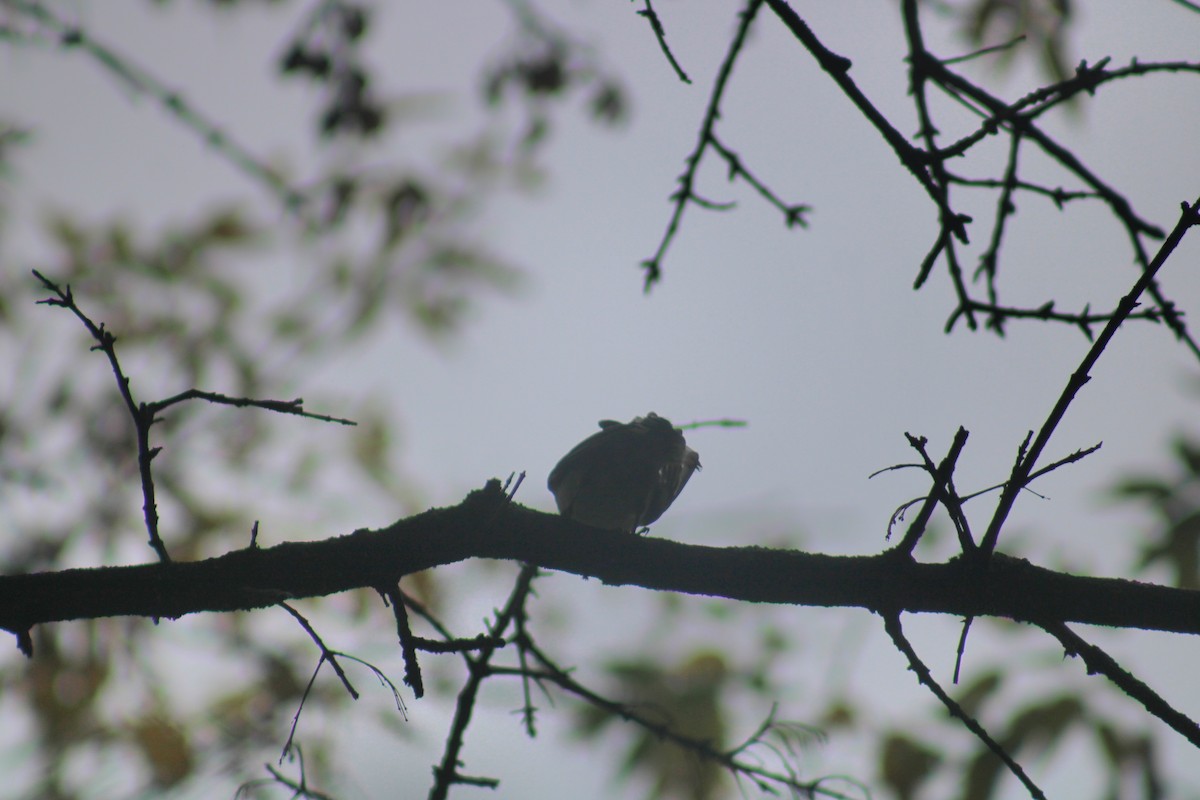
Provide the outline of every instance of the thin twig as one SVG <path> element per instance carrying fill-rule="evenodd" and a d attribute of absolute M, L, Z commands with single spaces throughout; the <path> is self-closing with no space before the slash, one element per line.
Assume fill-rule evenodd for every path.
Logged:
<path fill-rule="evenodd" d="M 849 75 L 852 61 L 831 51 L 823 44 L 799 15 L 783 0 L 764 0 L 793 35 L 809 52 L 848 98 L 876 129 L 938 207 L 943 229 L 963 243 L 968 241 L 966 226 L 970 218 L 955 212 L 947 205 L 944 194 L 929 173 L 925 154 L 911 144 L 870 101 Z"/>
<path fill-rule="evenodd" d="M 741 427 L 747 427 L 749 421 L 726 418 L 720 419 L 698 421 L 677 426 L 681 430 L 690 430 L 705 427 L 722 427 L 726 428 Z"/>
<path fill-rule="evenodd" d="M 299 398 L 289 401 L 267 400 L 229 396 L 222 394 L 192 388 L 168 398 L 145 404 L 150 413 L 155 414 L 172 406 L 190 400 L 203 400 L 211 403 L 229 405 L 237 407 L 254 407 L 285 414 L 290 414 L 320 421 L 335 423 L 348 426 L 356 426 L 357 422 L 347 419 L 308 412 L 303 409 L 303 399 Z"/>
<path fill-rule="evenodd" d="M 785 225 L 789 229 L 796 226 L 807 228 L 808 222 L 804 215 L 812 212 L 812 207 L 806 204 L 788 204 L 774 193 L 766 184 L 749 171 L 738 154 L 725 146 L 714 133 L 710 139 L 711 146 L 727 162 L 729 181 L 741 178 L 757 191 L 759 195 L 783 214 Z"/>
<path fill-rule="evenodd" d="M 975 546 L 963 519 L 960 504 L 953 501 L 952 478 L 955 466 L 969 435 L 960 425 L 949 450 L 940 465 L 935 468 L 925 451 L 926 440 L 906 434 L 911 446 L 924 456 L 926 469 L 935 481 L 920 511 L 909 527 L 901 541 L 892 552 L 910 558 L 916 546 L 926 529 L 928 522 L 939 503 L 945 505 L 955 523 L 964 552 L 972 552 Z"/>
<path fill-rule="evenodd" d="M 1145 272 L 1150 269 L 1150 261 L 1142 242 L 1142 237 L 1163 238 L 1163 230 L 1138 216 L 1127 199 L 1102 180 L 1083 164 L 1076 155 L 1037 127 L 1032 119 L 1024 115 L 1011 113 L 1010 106 L 972 82 L 953 72 L 935 59 L 928 57 L 925 61 L 925 68 L 944 90 L 951 94 L 960 93 L 986 108 L 987 112 L 1035 143 L 1044 153 L 1093 189 L 1121 222 L 1132 247 L 1137 265 Z M 1200 359 L 1200 343 L 1194 339 L 1174 308 L 1174 304 L 1165 297 L 1155 282 L 1151 281 L 1146 288 L 1157 304 L 1167 325 L 1178 338 L 1184 342 L 1196 357 Z M 1199 71 L 1200 65 L 1187 65 Z"/>
<path fill-rule="evenodd" d="M 998 294 L 996 281 L 999 253 L 1006 229 L 1007 220 L 1015 213 L 1016 207 L 1012 199 L 1018 180 L 1018 164 L 1022 137 L 1016 131 L 1010 138 L 1009 151 L 1002 186 L 996 201 L 991 237 L 988 246 L 980 258 L 975 275 L 976 280 L 981 274 L 985 276 L 989 303 L 993 306 L 998 305 Z M 989 326 L 999 334 L 1003 334 L 1003 324 L 1007 317 L 994 311 L 989 317 Z"/>
<path fill-rule="evenodd" d="M 699 132 L 696 146 L 685 161 L 686 167 L 678 180 L 678 187 L 671 197 L 674 204 L 674 209 L 662 239 L 653 257 L 642 262 L 641 266 L 645 270 L 644 291 L 648 292 L 661 278 L 661 264 L 676 234 L 688 203 L 695 201 L 694 185 L 698 167 L 711 141 L 716 122 L 720 115 L 720 104 L 734 66 L 746 40 L 747 33 L 761 5 L 764 0 L 749 0 L 739 15 L 739 25 L 731 41 L 712 88 L 706 113 Z"/>
<path fill-rule="evenodd" d="M 965 225 L 963 216 L 952 211 L 950 196 L 951 183 L 945 170 L 944 159 L 928 159 L 928 169 L 931 185 L 937 193 L 933 196 L 939 207 L 940 227 L 938 239 L 922 263 L 912 288 L 919 289 L 927 279 L 938 255 L 944 255 L 948 271 L 959 301 L 959 307 L 964 309 L 968 327 L 974 331 L 977 327 L 977 322 L 967 303 L 969 297 L 953 234 L 955 226 Z M 925 48 L 916 0 L 904 0 L 902 7 L 905 32 L 909 48 L 910 80 L 910 92 L 914 99 L 919 119 L 919 135 L 925 144 L 926 153 L 935 153 L 938 130 L 933 120 L 925 89 L 927 78 L 923 65 L 928 53 Z"/>
<path fill-rule="evenodd" d="M 965 62 L 985 55 L 1010 49 L 1024 42 L 1028 37 L 1024 34 L 1017 36 L 1006 42 L 996 45 L 987 46 L 963 55 L 941 59 L 942 63 L 947 65 Z"/>
<path fill-rule="evenodd" d="M 97 325 L 77 305 L 69 285 L 64 290 L 37 270 L 32 271 L 46 289 L 54 293 L 55 297 L 39 301 L 39 303 L 68 309 L 80 320 L 97 343 L 94 347 L 104 353 L 110 363 L 121 398 L 134 423 L 139 474 L 143 498 L 143 515 L 151 546 L 162 563 L 170 563 L 171 559 L 159 532 L 159 521 L 151 463 L 160 450 L 149 446 L 149 432 L 154 420 L 154 415 L 145 404 L 139 405 L 135 402 L 129 380 L 121 368 L 115 347 L 116 337 L 104 328 L 104 324 Z"/>
<path fill-rule="evenodd" d="M 379 593 L 384 596 L 391 606 L 405 668 L 404 682 L 412 689 L 415 697 L 419 699 L 424 696 L 424 688 L 423 679 L 416 653 L 416 648 L 403 596 L 400 592 L 397 584 L 378 589 Z"/>
<path fill-rule="evenodd" d="M 346 674 L 330 649 L 326 645 L 307 619 L 294 608 L 284 601 L 277 604 L 294 617 L 318 647 L 321 653 L 322 661 L 328 661 L 354 701 L 359 699 L 359 694 L 350 682 Z"/>
<path fill-rule="evenodd" d="M 683 83 L 692 84 L 691 80 L 678 62 L 667 44 L 665 30 L 652 5 L 651 0 L 644 0 L 644 9 L 635 13 L 647 19 L 659 43 L 660 48 L 678 77 Z"/>
<path fill-rule="evenodd" d="M 454 715 L 440 764 L 433 768 L 435 780 L 429 794 L 430 800 L 445 800 L 452 785 L 461 784 L 495 786 L 499 783 L 493 779 L 467 776 L 459 772 L 461 752 L 464 744 L 466 730 L 470 723 L 481 683 L 487 677 L 489 663 L 498 648 L 490 647 L 482 650 L 477 657 L 466 656 L 469 669 L 468 677 L 457 697 Z M 488 631 L 491 636 L 501 639 L 528 596 L 531 583 L 539 572 L 537 566 L 526 564 L 521 569 L 504 609 L 498 612 Z"/>

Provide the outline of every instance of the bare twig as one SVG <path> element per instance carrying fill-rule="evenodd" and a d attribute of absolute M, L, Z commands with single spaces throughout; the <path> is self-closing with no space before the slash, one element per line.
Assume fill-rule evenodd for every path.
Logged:
<path fill-rule="evenodd" d="M 321 653 L 321 660 L 329 662 L 349 694 L 355 700 L 359 699 L 359 694 L 352 685 L 333 652 L 328 648 L 307 619 L 294 608 L 285 602 L 277 604 L 294 617 L 318 647 Z"/>
<path fill-rule="evenodd" d="M 963 55 L 941 59 L 942 63 L 946 65 L 960 63 L 975 59 L 985 55 L 1010 49 L 1022 43 L 1027 39 L 1026 35 L 1022 34 L 1006 42 L 997 45 L 987 46 Z"/>
<path fill-rule="evenodd" d="M 1094 327 L 1110 320 L 1115 312 L 1093 313 L 1089 304 L 1078 312 L 1060 312 L 1055 309 L 1056 302 L 1049 301 L 1035 308 L 1021 308 L 1005 306 L 968 299 L 966 307 L 959 307 L 952 313 L 945 326 L 947 333 L 952 329 L 958 318 L 967 308 L 989 314 L 989 326 L 1002 333 L 1002 322 L 1010 318 L 1058 322 L 1078 327 L 1088 341 L 1094 341 Z M 1163 322 L 1167 315 L 1161 309 L 1152 307 L 1130 313 L 1125 319 L 1130 320 L 1143 320 L 1158 324 Z M 1177 318 L 1182 318 L 1183 313 L 1174 310 L 1172 305 L 1172 314 Z"/>
<path fill-rule="evenodd" d="M 298 781 L 285 776 L 274 766 L 268 763 L 263 766 L 273 779 L 263 779 L 247 782 L 239 786 L 234 796 L 236 800 L 260 785 L 279 784 L 293 791 L 292 798 L 305 798 L 305 800 L 334 800 L 334 796 L 311 789 L 308 785 L 302 750 L 298 745 L 295 749 L 300 765 L 300 777 Z"/>
<path fill-rule="evenodd" d="M 920 511 L 909 527 L 901 541 L 892 552 L 910 558 L 933 513 L 939 503 L 944 505 L 954 522 L 964 552 L 972 552 L 975 547 L 953 487 L 952 478 L 955 465 L 969 435 L 965 429 L 960 427 L 945 458 L 936 468 L 925 451 L 926 440 L 906 434 L 911 446 L 923 456 L 926 469 L 934 479 L 934 483 Z"/>
<path fill-rule="evenodd" d="M 955 238 L 965 243 L 968 239 L 966 225 L 971 219 L 953 211 L 946 202 L 945 194 L 930 175 L 925 154 L 911 144 L 870 101 L 849 75 L 852 64 L 850 60 L 831 51 L 823 44 L 799 15 L 783 0 L 765 0 L 778 17 L 838 86 L 847 97 L 880 134 L 938 207 L 942 228 Z"/>
<path fill-rule="evenodd" d="M 290 414 L 320 421 L 335 423 L 348 426 L 356 426 L 357 422 L 347 419 L 304 411 L 302 398 L 287 401 L 252 399 L 254 398 L 232 397 L 223 394 L 195 389 L 190 389 L 168 398 L 145 404 L 150 413 L 155 414 L 172 406 L 193 399 L 203 400 L 211 403 L 229 405 L 237 407 L 254 407 L 285 414 Z"/>
<path fill-rule="evenodd" d="M 490 647 L 482 650 L 476 658 L 464 654 L 468 664 L 468 677 L 457 698 L 455 712 L 440 764 L 433 768 L 435 779 L 429 795 L 430 800 L 445 800 L 452 785 L 465 784 L 495 787 L 499 783 L 493 779 L 467 776 L 459 772 L 460 758 L 467 728 L 471 720 L 481 683 L 488 675 L 490 661 L 498 648 Z M 537 566 L 527 564 L 522 567 L 504 609 L 498 612 L 489 629 L 489 634 L 501 640 L 528 597 L 531 583 L 538 573 Z"/>
<path fill-rule="evenodd" d="M 661 263 L 677 232 L 685 210 L 689 202 L 696 202 L 694 187 L 697 170 L 705 152 L 711 143 L 714 129 L 720 114 L 720 104 L 734 66 L 745 43 L 747 33 L 761 5 L 764 0 L 749 0 L 739 15 L 739 23 L 714 82 L 704 120 L 701 126 L 696 146 L 685 161 L 686 167 L 678 180 L 678 187 L 671 197 L 674 204 L 673 213 L 654 256 L 642 262 L 641 266 L 645 270 L 644 289 L 647 293 L 661 278 Z"/>
<path fill-rule="evenodd" d="M 130 379 L 123 371 L 116 350 L 117 337 L 107 330 L 103 323 L 97 324 L 79 307 L 69 285 L 63 288 L 36 269 L 32 273 L 53 296 L 37 303 L 68 309 L 77 317 L 95 341 L 94 349 L 104 353 L 113 372 L 122 401 L 134 424 L 138 465 L 143 499 L 143 515 L 151 546 L 163 564 L 172 561 L 160 534 L 152 462 L 162 448 L 150 446 L 150 430 L 159 419 L 159 413 L 177 404 L 194 399 L 238 407 L 253 407 L 346 425 L 355 425 L 354 421 L 303 411 L 303 400 L 282 401 L 232 397 L 192 388 L 162 400 L 140 403 L 135 400 Z"/>
<path fill-rule="evenodd" d="M 692 84 L 691 80 L 678 62 L 667 44 L 665 30 L 654 9 L 650 0 L 644 0 L 644 8 L 636 12 L 639 16 L 644 17 L 649 23 L 659 43 L 660 48 L 678 77 L 683 83 Z"/>
<path fill-rule="evenodd" d="M 303 709 L 324 661 L 323 654 L 317 664 L 302 694 L 292 721 L 288 735 L 277 763 L 282 764 L 284 760 L 291 752 L 300 717 Z"/>
<path fill-rule="evenodd" d="M 415 640 L 411 630 L 403 595 L 400 593 L 398 585 L 394 584 L 378 590 L 391 607 L 396 624 L 396 628 L 405 667 L 404 681 L 413 691 L 415 697 L 419 699 L 424 696 L 424 684 L 416 652 Z"/>
<path fill-rule="evenodd" d="M 1143 245 L 1142 237 L 1161 238 L 1164 234 L 1160 228 L 1137 215 L 1127 199 L 1095 174 L 1072 152 L 1037 127 L 1029 116 L 1012 112 L 1010 106 L 972 82 L 955 73 L 930 56 L 925 59 L 924 67 L 943 89 L 952 94 L 959 93 L 980 105 L 1004 124 L 1034 143 L 1049 157 L 1090 187 L 1108 206 L 1124 227 L 1138 265 L 1144 273 L 1150 269 L 1150 260 Z M 1165 297 L 1154 281 L 1150 281 L 1144 289 L 1153 297 L 1167 325 L 1188 347 L 1196 357 L 1200 359 L 1200 344 L 1191 335 L 1174 308 L 1174 304 Z M 1086 65 L 1081 65 L 1081 71 L 1087 73 Z M 1200 64 L 1195 67 L 1200 72 Z"/>
<path fill-rule="evenodd" d="M 965 306 L 968 294 L 953 235 L 956 225 L 964 225 L 963 216 L 953 212 L 950 200 L 951 183 L 945 170 L 944 159 L 928 159 L 928 169 L 931 186 L 936 192 L 933 196 L 939 207 L 940 225 L 938 237 L 932 249 L 923 261 L 913 286 L 917 290 L 924 284 L 938 255 L 944 255 L 949 273 L 961 308 Z M 927 75 L 922 65 L 928 54 L 924 44 L 916 0 L 904 0 L 902 7 L 905 32 L 909 48 L 910 78 L 910 92 L 916 105 L 919 121 L 918 135 L 924 141 L 926 153 L 935 153 L 938 130 L 933 120 L 926 94 Z M 978 327 L 973 313 L 968 306 L 965 314 L 968 326 L 972 331 Z"/>
<path fill-rule="evenodd" d="M 149 537 L 149 543 L 162 563 L 169 563 L 171 559 L 159 532 L 159 524 L 151 462 L 160 450 L 149 446 L 149 432 L 154 420 L 154 415 L 145 404 L 139 405 L 135 402 L 129 380 L 121 368 L 115 347 L 116 337 L 101 325 L 94 323 L 77 305 L 69 285 L 64 290 L 35 269 L 34 274 L 46 289 L 54 293 L 55 297 L 37 302 L 68 309 L 80 320 L 97 343 L 94 347 L 104 353 L 110 363 L 120 395 L 134 423 L 140 479 L 143 497 L 143 517 Z"/>
<path fill-rule="evenodd" d="M 798 227 L 808 228 L 808 221 L 804 216 L 812 211 L 812 207 L 806 204 L 789 204 L 776 195 L 766 184 L 747 169 L 739 155 L 724 145 L 714 134 L 710 138 L 711 147 L 725 160 L 728 167 L 728 176 L 730 181 L 740 178 L 744 180 L 783 215 L 786 228 Z"/>

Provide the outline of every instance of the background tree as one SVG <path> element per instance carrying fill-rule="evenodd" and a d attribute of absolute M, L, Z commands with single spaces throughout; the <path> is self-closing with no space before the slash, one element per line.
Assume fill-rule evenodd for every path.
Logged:
<path fill-rule="evenodd" d="M 1187 135 L 1197 64 L 1184 61 L 1191 7 L 1163 2 L 1132 26 L 1051 3 L 879 7 L 890 24 L 864 27 L 860 12 L 754 2 L 707 13 L 651 6 L 588 9 L 562 22 L 525 3 L 477 7 L 468 32 L 457 15 L 328 2 L 201 11 L 124 5 L 101 13 L 9 0 L 3 7 L 13 111 L 3 139 L 7 180 L 3 357 L 14 366 L 2 426 L 8 538 L 0 622 L 16 635 L 2 700 L 17 796 L 248 793 L 266 796 L 472 792 L 498 778 L 507 793 L 613 793 L 604 770 L 591 781 L 550 769 L 549 741 L 596 740 L 554 757 L 567 765 L 603 747 L 635 782 L 661 796 L 713 797 L 760 789 L 852 797 L 887 788 L 898 796 L 1086 793 L 1135 796 L 1194 790 L 1186 639 L 1074 630 L 1074 621 L 1195 633 L 1192 594 L 1063 576 L 1148 574 L 1190 588 L 1187 485 L 1145 477 L 1119 485 L 1169 511 L 1170 531 L 1147 547 L 1130 520 L 1079 502 L 1152 453 L 1190 409 L 1162 388 L 1197 355 L 1184 313 L 1195 210 L 1195 151 Z M 654 409 L 679 422 L 736 416 L 748 429 L 688 433 L 707 466 L 650 538 L 603 535 L 520 506 L 552 507 L 541 487 L 551 464 L 600 417 L 627 418 Z M 470 556 L 509 559 L 673 592 L 656 598 L 502 564 L 446 565 Z M 915 672 L 959 718 L 896 702 Z M 578 122 L 625 123 L 631 94 L 649 139 L 585 132 Z M 458 505 L 345 539 L 272 550 L 272 545 L 385 525 L 433 502 Z M 902 610 L 1016 617 L 1018 624 L 900 616 Z M 896 548 L 880 558 L 827 559 L 798 552 L 876 553 L 889 530 Z M 517 263 L 536 276 L 517 303 L 477 302 L 521 287 Z M 668 541 L 772 545 L 779 551 L 689 548 Z M 488 477 L 528 469 L 529 479 L 471 494 Z M 692 599 L 678 592 L 777 602 L 778 607 Z M 912 466 L 867 484 L 865 474 L 914 457 Z M 1065 649 L 1119 690 L 1060 660 Z M 73 573 L 62 568 L 148 563 L 145 567 Z M 862 606 L 875 612 L 800 609 L 801 604 Z M 1000 554 L 1020 555 L 1063 572 L 1042 572 Z M 515 729 L 541 734 L 532 749 L 514 741 Z M 215 611 L 156 626 L 145 619 Z"/>

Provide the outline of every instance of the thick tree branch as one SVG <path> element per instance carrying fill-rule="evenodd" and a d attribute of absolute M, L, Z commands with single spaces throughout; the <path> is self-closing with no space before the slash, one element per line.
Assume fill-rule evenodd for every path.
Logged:
<path fill-rule="evenodd" d="M 40 623 L 117 616 L 175 618 L 190 613 L 260 609 L 283 601 L 386 585 L 410 573 L 471 558 L 511 559 L 622 585 L 755 602 L 950 614 L 961 617 L 995 616 L 1040 623 L 1058 621 L 1200 634 L 1200 592 L 1110 578 L 1083 577 L 1056 572 L 998 553 L 985 564 L 956 561 L 926 565 L 889 556 L 836 556 L 752 547 L 708 547 L 592 529 L 557 516 L 510 504 L 495 480 L 457 506 L 425 512 L 377 531 L 365 530 L 322 541 L 243 549 L 206 561 L 85 569 L 0 577 L 0 625 L 28 644 L 27 630 Z"/>

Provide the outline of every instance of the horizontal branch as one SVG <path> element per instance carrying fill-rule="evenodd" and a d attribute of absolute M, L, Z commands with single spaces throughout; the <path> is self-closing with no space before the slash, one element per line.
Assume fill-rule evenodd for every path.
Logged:
<path fill-rule="evenodd" d="M 1200 634 L 1200 592 L 1117 579 L 1075 576 L 1038 567 L 1026 561 L 998 554 L 982 565 L 959 561 L 925 565 L 891 552 L 873 556 L 836 556 L 754 547 L 709 547 L 593 529 L 560 517 L 511 504 L 495 480 L 454 507 L 431 510 L 376 531 L 364 530 L 322 541 L 282 544 L 269 548 L 251 547 L 203 561 L 85 569 L 0 577 L 0 627 L 15 633 L 26 650 L 29 629 L 40 623 L 118 616 L 174 618 L 193 613 L 248 610 L 306 597 L 324 596 L 353 589 L 392 586 L 403 575 L 472 558 L 515 560 L 620 585 L 745 601 L 828 607 L 857 607 L 879 612 L 940 613 L 964 617 L 994 616 L 1041 623 L 1066 622 Z"/>

